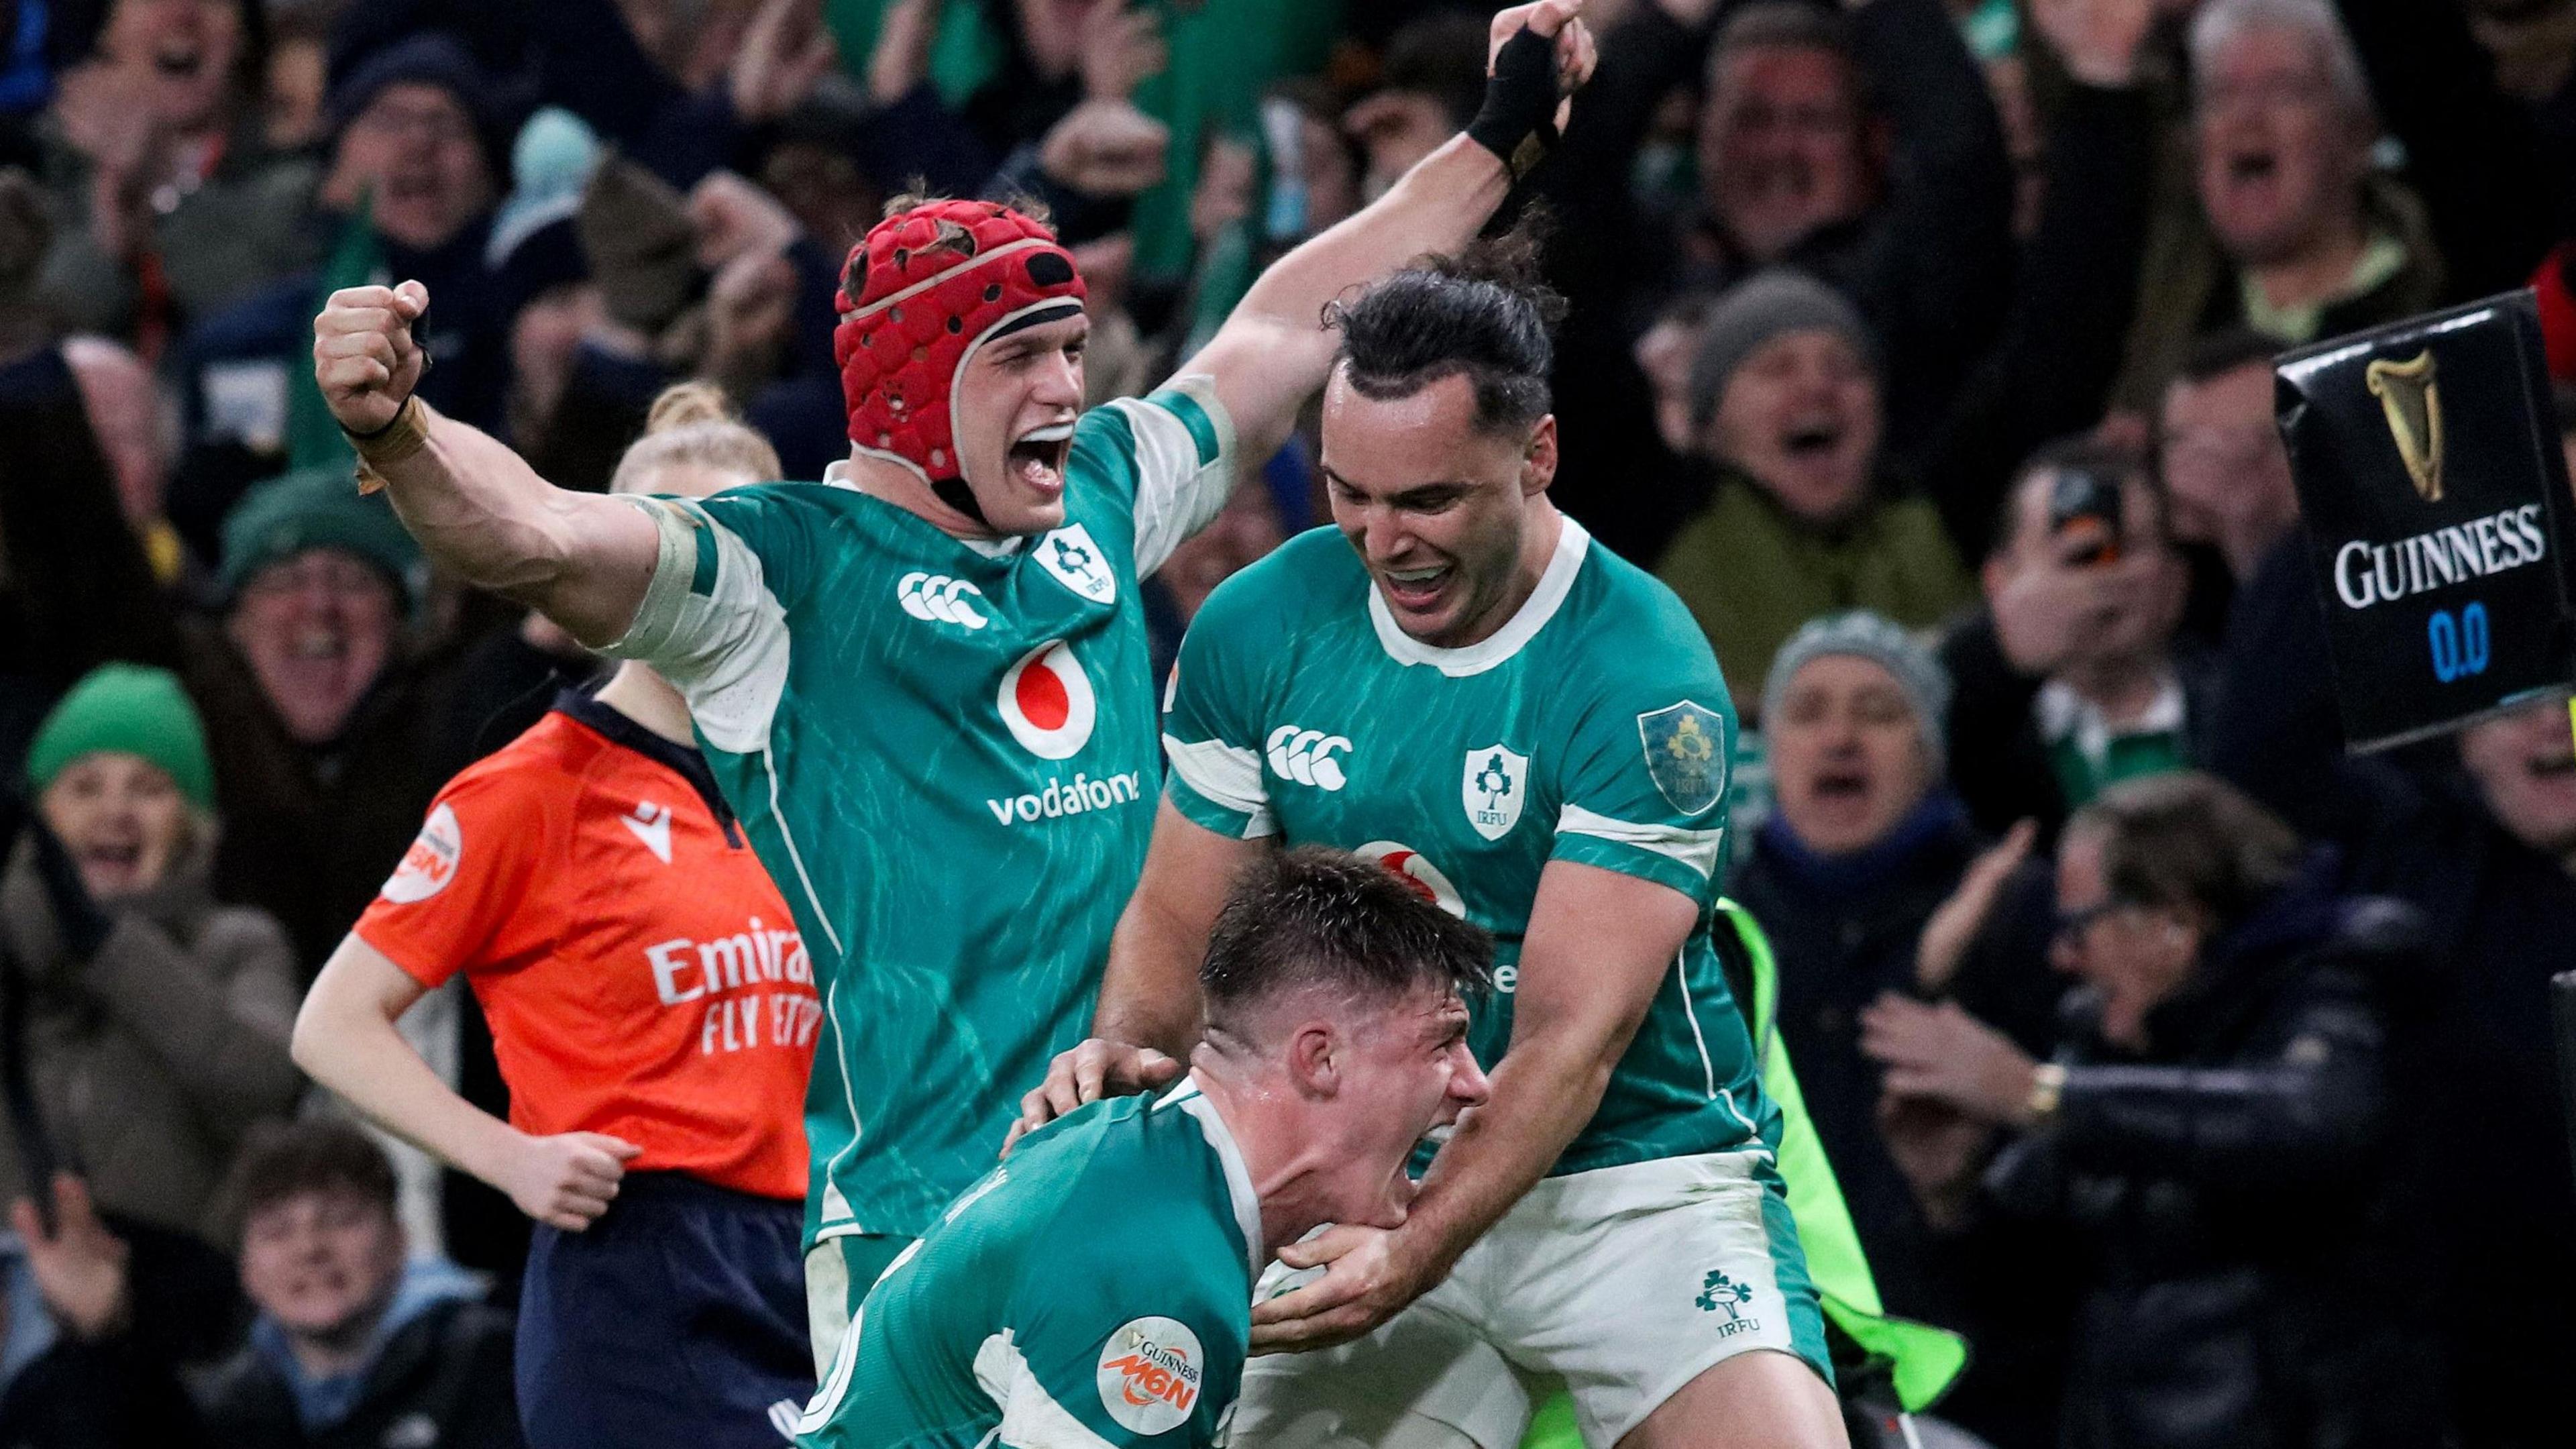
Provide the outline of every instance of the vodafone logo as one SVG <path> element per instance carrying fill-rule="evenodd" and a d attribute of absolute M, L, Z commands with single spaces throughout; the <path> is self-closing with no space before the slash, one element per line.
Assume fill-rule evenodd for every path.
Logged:
<path fill-rule="evenodd" d="M 452 807 L 441 802 L 434 808 L 395 871 L 380 890 L 384 899 L 396 903 L 412 903 L 426 899 L 442 891 L 453 879 L 462 857 L 462 831 Z"/>
<path fill-rule="evenodd" d="M 1197 1335 L 1186 1325 L 1169 1317 L 1153 1316 L 1131 1320 L 1112 1333 L 1103 1348 L 1097 1367 L 1097 1386 L 1104 1408 L 1117 1423 L 1140 1435 L 1162 1434 L 1186 1423 L 1202 1391 L 1206 1358 Z"/>
<path fill-rule="evenodd" d="M 1067 643 L 1049 640 L 1023 655 L 1002 678 L 996 705 L 1013 737 L 1025 748 L 1044 759 L 1064 760 L 1079 752 L 1089 740 L 1097 717 L 1094 688 Z"/>
<path fill-rule="evenodd" d="M 1442 872 L 1410 847 L 1394 841 L 1375 841 L 1357 847 L 1354 853 L 1362 858 L 1375 861 L 1401 877 L 1420 896 L 1462 920 L 1466 915 L 1462 899 L 1454 886 Z"/>
<path fill-rule="evenodd" d="M 916 571 L 903 575 L 898 584 L 898 602 L 905 612 L 924 621 L 952 623 L 973 631 L 985 628 L 988 621 L 968 600 L 984 598 L 981 589 L 966 580 Z"/>

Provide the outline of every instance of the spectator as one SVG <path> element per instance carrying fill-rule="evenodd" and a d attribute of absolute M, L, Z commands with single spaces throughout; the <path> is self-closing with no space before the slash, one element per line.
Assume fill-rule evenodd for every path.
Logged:
<path fill-rule="evenodd" d="M 1958 686 L 1949 720 L 1951 774 L 1979 826 L 1992 832 L 2031 818 L 2050 839 L 2069 813 L 2121 779 L 2183 767 L 2196 756 L 2194 730 L 2207 724 L 2217 660 L 2176 642 L 2187 574 L 2167 535 L 2164 494 L 2133 454 L 2074 440 L 2042 450 L 2021 473 L 2008 499 L 2006 526 L 1983 571 L 1987 608 L 1952 629 L 1943 644 L 1944 661 Z"/>
<path fill-rule="evenodd" d="M 676 690 L 645 665 L 629 661 L 596 690 L 561 694 L 551 715 L 443 789 L 412 851 L 325 966 L 296 1027 L 298 1061 L 373 1119 L 505 1192 L 537 1225 L 520 1300 L 516 1367 L 526 1438 L 540 1449 L 663 1442 L 762 1449 L 815 1390 L 800 1247 L 807 1166 L 799 1115 L 820 1012 L 807 957 L 788 912 L 692 744 L 689 710 Z M 618 492 L 698 496 L 771 478 L 779 460 L 701 384 L 668 392 L 619 472 Z M 475 1110 L 410 1048 L 394 1025 L 423 995 L 462 973 L 486 1007 L 511 1095 L 508 1124 Z"/>
<path fill-rule="evenodd" d="M 2164 251 L 2144 281 L 2120 396 L 2143 406 L 2179 369 L 2194 337 L 2231 326 L 2245 326 L 2290 345 L 2347 332 L 2424 310 L 2443 295 L 2443 269 L 2424 208 L 2413 192 L 2370 166 L 2379 126 L 2359 58 L 2328 0 L 2212 0 L 2193 15 L 2190 32 L 2193 162 L 2200 232 Z"/>
<path fill-rule="evenodd" d="M 2441 965 L 2406 996 L 2396 1043 L 2410 1085 L 2393 1173 L 2412 1188 L 2423 1239 L 2427 1308 L 2443 1342 L 2462 1440 L 2479 1449 L 2524 1449 L 2562 1437 L 2556 1408 L 2526 1391 L 2576 1354 L 2576 1191 L 2549 1024 L 2548 979 L 2567 964 L 2558 944 L 2576 932 L 2576 885 L 2567 868 L 2569 753 L 2564 700 L 2544 699 L 2464 732 L 2456 745 L 2372 757 L 2348 754 L 2337 714 L 2321 610 L 2295 532 L 2256 581 L 2263 597 L 2240 607 L 2231 626 L 2211 759 L 2237 785 L 2348 851 L 2357 883 L 2408 900 L 2427 914 L 2430 939 L 2447 944 Z M 2561 413 L 2562 445 L 2576 452 L 2576 414 Z"/>
<path fill-rule="evenodd" d="M 5 1326 L 5 1349 L 0 1349 L 0 1444 L 40 1449 L 69 1445 L 89 1449 L 185 1449 L 208 1444 L 187 1395 L 168 1363 L 157 1358 L 136 1326 L 138 1297 L 150 1299 L 142 1274 L 170 1267 L 137 1254 L 102 1220 L 81 1179 L 63 1172 L 50 1183 L 50 1215 L 22 1197 L 9 1210 L 10 1231 L 0 1236 L 0 1320 Z M 210 1318 L 213 1305 L 202 1299 L 186 1303 L 185 1311 Z"/>
<path fill-rule="evenodd" d="M 2044 1442 L 2056 1407 L 2045 1305 L 2018 1301 L 2040 1242 L 2027 1233 L 2008 1245 L 1988 1240 L 1960 1215 L 1919 1205 L 1877 1126 L 1881 1069 L 1860 1054 L 1858 1023 L 1864 1006 L 1884 993 L 1959 998 L 1984 1019 L 2017 1021 L 2034 1046 L 2045 1039 L 2056 989 L 2037 972 L 2000 970 L 2001 952 L 1918 947 L 1930 918 L 1972 872 L 1991 896 L 2030 848 L 2027 828 L 1989 853 L 1942 779 L 1942 719 L 1949 684 L 1932 655 L 1886 618 L 1858 612 L 1820 618 L 1799 631 L 1769 670 L 1764 719 L 1775 804 L 1728 889 L 1769 934 L 1778 962 L 1777 1028 L 1797 1068 L 1807 1110 L 1837 1176 L 1888 1311 L 1968 1332 L 1977 1349 L 1970 1372 L 1942 1412 L 2006 1446 Z"/>
<path fill-rule="evenodd" d="M 405 1261 L 404 1235 L 394 1212 L 394 1174 L 381 1149 L 356 1126 L 323 1118 L 266 1130 L 245 1147 L 229 1193 L 239 1212 L 241 1284 L 259 1313 L 247 1345 L 215 1375 L 200 1398 L 212 1438 L 231 1449 L 371 1449 L 390 1443 L 456 1449 L 520 1449 L 510 1372 L 511 1327 L 507 1314 L 480 1304 L 469 1280 L 439 1260 Z"/>
<path fill-rule="evenodd" d="M 318 470 L 273 480 L 251 493 L 228 521 L 218 580 L 226 610 L 220 622 L 188 621 L 189 690 L 206 716 L 226 829 L 216 863 L 219 892 L 263 906 L 286 924 L 301 971 L 313 971 L 401 855 L 446 768 L 435 744 L 448 717 L 441 703 L 453 682 L 416 653 L 416 611 L 422 567 L 416 547 L 382 498 L 357 496 L 347 476 Z"/>
<path fill-rule="evenodd" d="M 487 257 L 491 221 L 506 172 L 507 144 L 495 82 L 451 36 L 421 33 L 378 52 L 333 85 L 326 110 L 335 137 L 312 223 L 339 236 L 330 267 L 284 279 L 201 323 L 185 338 L 175 370 L 182 391 L 189 453 L 173 486 L 173 519 L 203 556 L 216 554 L 221 519 L 252 481 L 277 472 L 291 460 L 310 466 L 345 456 L 335 430 L 305 422 L 322 415 L 295 402 L 311 347 L 311 318 L 322 294 L 384 270 L 438 287 L 443 314 L 423 340 L 439 356 L 438 377 L 422 381 L 423 397 L 447 413 L 495 429 L 506 421 L 510 320 L 542 284 L 498 267 Z"/>
<path fill-rule="evenodd" d="M 32 743 L 26 773 L 43 825 L 18 842 L 0 879 L 0 937 L 7 941 L 8 992 L 21 1004 L 5 1011 L 23 1052 L 33 1111 L 0 1124 L 0 1197 L 27 1191 L 23 1163 L 76 1163 L 102 1206 L 157 1227 L 221 1238 L 208 1206 L 242 1134 L 258 1119 L 291 1111 L 302 1084 L 285 1052 L 296 992 L 292 958 L 277 922 L 256 910 L 217 906 L 209 885 L 216 826 L 212 780 L 202 725 L 174 676 L 164 671 L 110 664 L 86 677 L 49 716 Z"/>
<path fill-rule="evenodd" d="M 1879 472 L 1883 427 L 1880 354 L 1857 310 L 1833 290 L 1796 272 L 1776 271 L 1754 277 L 1723 296 L 1710 313 L 1690 376 L 1692 411 L 1702 448 L 1720 472 L 1709 504 L 1683 528 L 1655 569 L 1706 630 L 1731 689 L 1740 699 L 1766 698 L 1770 657 L 1805 620 L 1836 609 L 1870 608 L 1909 628 L 1931 627 L 1974 593 L 1930 503 L 1897 495 Z"/>
<path fill-rule="evenodd" d="M 63 76 L 46 170 L 60 223 L 45 269 L 46 299 L 73 328 L 131 339 L 149 359 L 191 321 L 212 315 L 318 259 L 306 221 L 317 176 L 311 161 L 268 145 L 261 105 L 267 49 L 263 0 L 110 0 L 97 34 L 95 57 Z"/>
<path fill-rule="evenodd" d="M 120 509 L 144 550 L 155 578 L 166 587 L 178 585 L 189 563 L 185 548 L 164 513 L 166 485 L 175 448 L 176 419 L 150 371 L 135 354 L 109 338 L 77 335 L 62 342 L 63 358 L 77 383 L 90 427 L 112 470 Z"/>
<path fill-rule="evenodd" d="M 2163 395 L 2158 431 L 2175 538 L 2214 545 L 2239 588 L 2249 588 L 2298 520 L 2298 501 L 2287 454 L 2273 417 L 2272 357 L 2281 345 L 2263 334 L 2240 328 L 2214 334 L 2196 345 Z"/>
<path fill-rule="evenodd" d="M 1997 335 L 2011 275 L 2011 175 L 1999 122 L 1976 63 L 1937 0 L 1870 0 L 1843 16 L 1787 0 L 1743 5 L 1726 14 L 1712 44 L 1703 39 L 1721 7 L 1704 0 L 1650 0 L 1604 36 L 1602 65 L 1567 138 L 1568 161 L 1553 184 L 1567 213 L 1612 226 L 1634 215 L 1624 196 L 1628 162 L 1662 97 L 1707 56 L 1697 149 L 1702 213 L 1685 239 L 1683 281 L 1718 289 L 1767 266 L 1792 265 L 1820 277 L 1848 297 L 1886 344 L 1892 433 L 1907 446 L 1936 422 L 1961 371 Z M 1593 267 L 1632 267 L 1639 251 L 1612 247 L 1590 261 Z M 1602 277 L 1607 291 L 1633 292 L 1636 277 Z M 1588 288 L 1570 272 L 1568 294 L 1581 302 Z"/>
<path fill-rule="evenodd" d="M 1891 1099 L 1925 1101 L 2018 1134 L 1987 1177 L 2002 1211 L 2075 1227 L 2088 1247 L 2061 1443 L 2076 1449 L 2178 1449 L 2182 1446 L 2422 1446 L 2442 1439 L 2418 1314 L 2386 1312 L 2387 1254 L 2399 1187 L 2386 1170 L 2393 1115 L 2381 990 L 2424 967 L 2421 921 L 2402 904 L 2338 894 L 2332 857 L 2305 852 L 2288 827 L 2232 788 L 2204 775 L 2180 772 L 2116 785 L 2071 818 L 2058 850 L 2055 964 L 2084 983 L 2091 1017 L 2046 1065 L 1964 1011 L 1885 997 L 1865 1014 L 1864 1049 L 1886 1064 Z"/>
<path fill-rule="evenodd" d="M 1415 163 L 1472 121 L 1484 93 L 1488 42 L 1487 16 L 1453 11 L 1423 16 L 1395 32 L 1388 40 L 1376 87 L 1343 116 L 1343 129 L 1359 143 L 1365 157 L 1361 200 L 1374 199 Z"/>

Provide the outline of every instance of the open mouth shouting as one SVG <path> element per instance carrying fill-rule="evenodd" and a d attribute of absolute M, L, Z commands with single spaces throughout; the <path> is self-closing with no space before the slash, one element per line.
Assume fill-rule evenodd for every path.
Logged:
<path fill-rule="evenodd" d="M 1037 427 L 1024 433 L 1011 444 L 1006 455 L 1008 475 L 1013 482 L 1045 498 L 1061 495 L 1074 429 L 1070 422 Z"/>
<path fill-rule="evenodd" d="M 1378 584 L 1390 607 L 1402 614 L 1420 617 L 1436 613 L 1445 600 L 1455 573 L 1454 562 L 1408 568 L 1379 567 L 1376 571 Z"/>

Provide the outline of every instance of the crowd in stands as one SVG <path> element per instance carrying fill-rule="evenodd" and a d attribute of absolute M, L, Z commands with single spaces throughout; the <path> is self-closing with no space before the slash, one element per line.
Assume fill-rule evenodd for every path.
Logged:
<path fill-rule="evenodd" d="M 2547 980 L 2576 940 L 2576 760 L 2563 696 L 2384 754 L 2348 754 L 2270 373 L 2282 349 L 2505 289 L 2536 287 L 2560 388 L 2576 383 L 2576 0 L 1591 0 L 1601 61 L 1554 153 L 1518 193 L 1569 307 L 1557 345 L 1558 505 L 1676 591 L 1710 639 L 1746 728 L 1735 771 L 1732 889 L 1777 947 L 1778 1023 L 1890 1311 L 1965 1332 L 1975 1357 L 1939 1414 L 2003 1449 L 2564 1444 L 2559 1388 L 2576 1356 L 2576 1184 L 2548 1032 Z M 411 846 L 433 795 L 603 667 L 554 624 L 436 574 L 353 461 L 311 378 L 311 318 L 333 288 L 417 278 L 431 290 L 424 399 L 503 438 L 559 486 L 602 491 L 669 384 L 715 383 L 798 480 L 847 453 L 832 303 L 846 249 L 902 193 L 1025 198 L 1051 215 L 1089 284 L 1091 402 L 1143 391 L 1201 343 L 1269 259 L 1352 212 L 1469 119 L 1481 92 L 1490 3 L 1423 0 L 0 0 L 0 773 L 13 787 L 0 839 L 0 1445 L 517 1446 L 509 1335 L 530 1229 L 504 1195 L 366 1130 L 295 1069 L 288 1038 L 305 989 Z M 1309 430 L 1280 449 L 1146 587 L 1159 670 L 1210 589 L 1328 511 Z M 488 1028 L 455 981 L 404 1016 L 403 1032 L 468 1101 L 504 1109 Z M 2576 391 L 2555 417 L 2576 462 Z"/>

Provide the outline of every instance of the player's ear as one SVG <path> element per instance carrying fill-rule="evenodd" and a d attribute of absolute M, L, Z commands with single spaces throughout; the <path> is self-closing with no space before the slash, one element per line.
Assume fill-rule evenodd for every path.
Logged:
<path fill-rule="evenodd" d="M 1339 1093 L 1346 1068 L 1345 1053 L 1346 1044 L 1330 1021 L 1311 1018 L 1294 1029 L 1289 1038 L 1286 1065 L 1291 1080 L 1302 1095 L 1312 1098 L 1329 1098 Z"/>
<path fill-rule="evenodd" d="M 1558 465 L 1557 426 L 1555 416 L 1551 413 L 1542 417 L 1533 427 L 1525 448 L 1521 474 L 1521 487 L 1525 496 L 1533 496 L 1548 489 Z"/>

